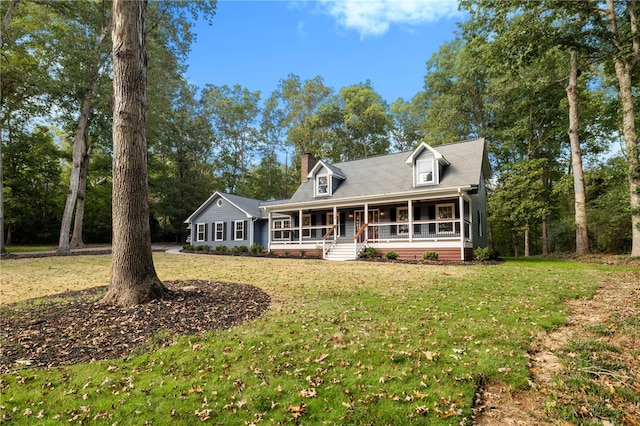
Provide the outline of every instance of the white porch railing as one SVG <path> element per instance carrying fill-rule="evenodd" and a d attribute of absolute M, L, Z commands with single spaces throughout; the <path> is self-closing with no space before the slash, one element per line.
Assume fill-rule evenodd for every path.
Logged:
<path fill-rule="evenodd" d="M 471 239 L 471 225 L 468 220 L 453 219 L 449 220 L 418 220 L 411 223 L 405 222 L 384 222 L 364 224 L 354 237 L 359 244 L 363 243 L 365 234 L 368 242 L 384 241 L 383 242 L 428 240 L 461 239 L 463 234 L 465 239 Z M 321 225 L 314 226 L 279 228 L 271 230 L 271 243 L 275 246 L 318 244 L 322 246 L 324 254 L 327 247 L 331 247 L 337 241 L 336 226 Z M 356 250 L 362 249 L 359 246 Z M 302 237 L 299 236 L 302 231 Z"/>

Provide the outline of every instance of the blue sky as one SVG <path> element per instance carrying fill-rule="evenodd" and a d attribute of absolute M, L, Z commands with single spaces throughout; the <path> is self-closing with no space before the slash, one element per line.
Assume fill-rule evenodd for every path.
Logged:
<path fill-rule="evenodd" d="M 464 18 L 457 10 L 457 0 L 367 0 L 265 1 L 219 0 L 212 26 L 200 21 L 196 27 L 197 37 L 188 60 L 187 79 L 201 88 L 206 84 L 231 86 L 237 83 L 251 91 L 259 90 L 263 100 L 276 88 L 279 81 L 293 73 L 305 80 L 319 75 L 337 92 L 340 88 L 370 80 L 374 89 L 390 104 L 400 97 L 409 100 L 422 89 L 427 60 L 445 43 L 455 38 L 456 24 Z"/>

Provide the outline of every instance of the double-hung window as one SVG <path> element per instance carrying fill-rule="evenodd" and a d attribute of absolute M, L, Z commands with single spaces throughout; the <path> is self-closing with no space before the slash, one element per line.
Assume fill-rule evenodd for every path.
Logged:
<path fill-rule="evenodd" d="M 303 234 L 303 238 L 310 238 L 311 236 L 311 216 L 310 214 L 306 214 L 302 216 Z"/>
<path fill-rule="evenodd" d="M 424 160 L 418 160 L 416 164 L 416 181 L 418 185 L 421 185 L 435 183 L 434 168 L 434 159 L 426 159 Z"/>
<path fill-rule="evenodd" d="M 235 221 L 234 224 L 234 240 L 243 240 L 246 238 L 244 237 L 245 231 L 244 226 L 245 222 L 243 221 Z"/>
<path fill-rule="evenodd" d="M 215 241 L 224 241 L 225 236 L 224 235 L 224 222 L 215 222 Z"/>
<path fill-rule="evenodd" d="M 455 213 L 455 206 L 452 202 L 451 204 L 440 204 L 436 205 L 436 218 L 439 222 L 437 225 L 437 233 L 442 234 L 448 234 L 454 232 L 454 225 L 453 221 Z"/>
<path fill-rule="evenodd" d="M 409 232 L 409 227 L 408 223 L 409 219 L 408 211 L 408 207 L 401 207 L 397 208 L 397 222 L 405 222 L 408 224 L 402 224 L 398 225 L 397 232 L 399 234 L 408 234 Z"/>
<path fill-rule="evenodd" d="M 273 224 L 274 230 L 274 240 L 290 240 L 290 230 L 288 230 L 291 224 L 290 219 L 276 219 Z"/>
<path fill-rule="evenodd" d="M 328 175 L 317 175 L 316 178 L 316 195 L 319 196 L 326 196 L 330 195 L 330 179 Z"/>
<path fill-rule="evenodd" d="M 206 224 L 204 223 L 199 223 L 197 224 L 196 241 L 201 242 L 202 242 L 206 240 Z"/>

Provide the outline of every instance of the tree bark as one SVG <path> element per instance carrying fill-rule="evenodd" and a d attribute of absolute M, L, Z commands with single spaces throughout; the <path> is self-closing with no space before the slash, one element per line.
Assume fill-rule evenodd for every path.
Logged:
<path fill-rule="evenodd" d="M 547 255 L 551 254 L 552 250 L 551 241 L 551 216 L 547 214 L 542 217 L 542 254 Z"/>
<path fill-rule="evenodd" d="M 640 152 L 638 148 L 637 132 L 635 126 L 634 102 L 632 84 L 634 68 L 640 55 L 640 34 L 638 30 L 638 19 L 635 0 L 626 1 L 626 8 L 629 18 L 631 37 L 626 34 L 625 41 L 630 40 L 631 47 L 622 42 L 618 29 L 613 0 L 606 0 L 606 12 L 611 38 L 616 49 L 612 56 L 617 79 L 619 84 L 619 93 L 622 110 L 622 131 L 624 136 L 628 168 L 628 177 L 629 185 L 632 228 L 632 245 L 631 256 L 640 258 Z"/>
<path fill-rule="evenodd" d="M 77 248 L 84 247 L 85 245 L 83 239 L 83 224 L 85 208 L 86 189 L 87 185 L 89 163 L 92 147 L 88 146 L 81 162 L 80 172 L 77 195 L 76 205 L 74 219 L 74 225 L 70 245 L 70 247 Z"/>
<path fill-rule="evenodd" d="M 576 255 L 584 255 L 590 253 L 587 226 L 586 200 L 583 169 L 582 164 L 582 156 L 579 135 L 579 102 L 577 92 L 578 64 L 579 60 L 577 51 L 573 49 L 570 53 L 570 64 L 569 83 L 566 90 L 569 108 L 569 129 L 568 133 L 570 142 L 574 189 L 575 224 L 576 226 Z"/>
<path fill-rule="evenodd" d="M 6 253 L 4 229 L 4 212 L 3 185 L 2 152 L 2 141 L 0 137 L 0 256 Z M 0 26 L 0 49 L 3 45 L 3 34 L 11 20 L 14 12 L 20 0 L 12 0 L 6 11 Z M 8 233 L 10 241 L 10 228 Z"/>
<path fill-rule="evenodd" d="M 530 256 L 530 252 L 529 231 L 529 221 L 527 218 L 524 230 L 524 254 L 525 258 Z"/>
<path fill-rule="evenodd" d="M 92 88 L 93 84 L 91 82 L 83 98 L 81 110 L 81 114 L 78 120 L 78 124 L 73 144 L 72 155 L 72 166 L 68 193 L 63 214 L 59 238 L 59 242 L 57 251 L 64 254 L 70 252 L 69 243 L 69 234 L 72 220 L 77 198 L 81 171 L 81 164 L 86 152 L 86 144 L 88 133 L 89 120 L 92 108 L 91 101 Z"/>
<path fill-rule="evenodd" d="M 6 251 L 4 236 L 4 206 L 3 201 L 4 203 L 3 196 L 3 177 L 2 154 L 2 139 L 0 134 L 0 256 L 5 255 Z"/>
<path fill-rule="evenodd" d="M 145 303 L 162 297 L 167 290 L 157 276 L 153 262 L 150 236 L 147 167 L 146 116 L 147 109 L 146 86 L 147 79 L 146 34 L 144 27 L 147 1 L 114 0 L 113 5 L 113 73 L 114 95 L 113 130 L 113 193 L 112 210 L 113 218 L 112 275 L 109 288 L 102 302 L 124 306 L 130 306 Z"/>

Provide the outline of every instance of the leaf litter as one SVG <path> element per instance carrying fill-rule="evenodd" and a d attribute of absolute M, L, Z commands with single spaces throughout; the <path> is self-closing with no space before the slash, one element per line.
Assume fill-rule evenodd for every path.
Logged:
<path fill-rule="evenodd" d="M 0 311 L 1 344 L 0 349 L 0 373 L 6 373 L 24 367 L 50 367 L 126 357 L 145 345 L 159 347 L 171 345 L 175 336 L 195 334 L 217 329 L 229 328 L 260 316 L 269 308 L 271 300 L 269 295 L 255 286 L 244 284 L 226 283 L 202 280 L 163 282 L 171 290 L 163 299 L 130 308 L 124 308 L 96 303 L 106 292 L 107 286 L 99 287 L 56 295 L 55 302 L 47 302 L 49 296 L 3 307 Z"/>

